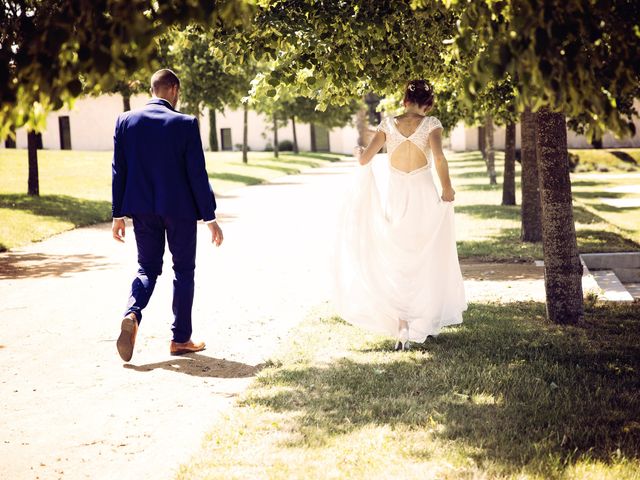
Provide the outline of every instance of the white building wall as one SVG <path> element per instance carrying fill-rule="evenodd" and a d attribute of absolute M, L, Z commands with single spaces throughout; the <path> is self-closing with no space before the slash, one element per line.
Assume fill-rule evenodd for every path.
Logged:
<path fill-rule="evenodd" d="M 71 110 L 63 109 L 49 114 L 47 118 L 47 127 L 42 133 L 43 149 L 60 149 L 59 116 L 69 116 L 71 135 L 71 146 L 73 150 L 113 150 L 113 136 L 116 119 L 123 112 L 123 104 L 121 95 L 104 95 L 96 97 L 84 97 L 76 100 Z M 250 110 L 248 114 L 248 145 L 252 151 L 263 151 L 269 145 L 273 148 L 273 133 L 271 120 L 263 115 Z M 243 109 L 216 111 L 216 124 L 218 143 L 221 147 L 221 128 L 231 128 L 232 144 L 236 150 L 243 140 Z M 351 154 L 358 137 L 356 129 L 352 126 L 339 129 L 333 129 L 330 133 L 330 147 L 333 152 Z M 296 122 L 296 131 L 299 149 L 303 151 L 311 150 L 311 130 L 309 124 Z M 205 150 L 209 150 L 209 112 L 206 108 L 199 120 L 202 143 Z M 279 141 L 288 140 L 293 141 L 292 121 L 288 121 L 285 126 L 280 126 L 278 131 Z M 143 107 L 149 99 L 148 95 L 143 94 L 131 97 L 131 109 L 137 109 Z M 17 148 L 27 148 L 27 129 L 21 128 L 16 131 Z M 4 141 L 0 141 L 0 148 L 4 148 Z"/>
<path fill-rule="evenodd" d="M 75 150 L 111 150 L 113 146 L 113 136 L 116 119 L 123 110 L 123 104 L 121 95 L 104 95 L 96 97 L 85 97 L 75 100 L 72 110 L 64 109 L 50 113 L 47 118 L 47 128 L 42 134 L 43 149 L 60 149 L 59 117 L 69 115 L 71 136 L 71 147 Z M 27 130 L 23 128 L 16 131 L 17 148 L 27 148 Z M 149 97 L 145 95 L 138 95 L 131 98 L 131 109 L 140 108 L 145 104 Z"/>
<path fill-rule="evenodd" d="M 478 130 L 476 126 L 471 128 L 465 128 L 465 143 L 466 147 L 465 150 L 479 150 L 478 135 Z"/>
<path fill-rule="evenodd" d="M 454 151 L 463 151 L 467 149 L 466 134 L 465 128 L 464 124 L 460 123 L 451 130 L 450 135 L 450 149 Z"/>
<path fill-rule="evenodd" d="M 59 116 L 70 116 L 71 144 L 73 150 L 112 150 L 113 132 L 117 117 L 123 110 L 121 95 L 103 95 L 98 97 L 84 97 L 76 100 L 72 110 L 63 109 L 52 113 L 47 117 L 47 128 L 42 134 L 43 145 L 44 149 L 60 149 Z M 273 133 L 270 119 L 253 111 L 249 111 L 248 126 L 248 143 L 251 150 L 258 151 L 264 150 L 270 143 L 273 147 Z M 220 129 L 230 128 L 234 146 L 242 143 L 243 127 L 243 110 L 227 110 L 216 112 L 218 142 L 221 146 Z M 461 122 L 451 132 L 449 139 L 449 146 L 453 151 L 478 150 L 477 126 L 467 127 Z M 354 124 L 343 128 L 331 130 L 329 139 L 331 152 L 351 154 L 359 136 Z M 636 136 L 617 140 L 611 133 L 605 134 L 602 145 L 606 148 L 640 147 L 640 119 L 635 118 Z M 310 124 L 296 122 L 298 144 L 301 151 L 311 150 Z M 568 131 L 567 135 L 569 148 L 592 148 L 584 136 Z M 199 120 L 203 147 L 209 150 L 209 125 L 208 110 Z M 504 127 L 496 127 L 494 131 L 495 149 L 504 149 Z M 289 120 L 287 125 L 279 128 L 279 140 L 293 140 L 292 124 Z M 141 108 L 149 100 L 148 94 L 132 96 L 131 105 L 132 109 Z M 27 148 L 27 131 L 23 128 L 16 132 L 17 148 Z M 520 124 L 516 126 L 516 148 L 520 148 Z M 640 101 L 636 100 L 635 107 L 640 111 Z M 0 148 L 4 148 L 3 140 Z"/>
<path fill-rule="evenodd" d="M 329 136 L 330 149 L 332 152 L 352 155 L 354 148 L 357 144 L 358 135 L 358 131 L 354 123 L 353 125 L 349 125 L 340 129 L 334 129 L 330 131 Z"/>
<path fill-rule="evenodd" d="M 452 140 L 451 147 L 454 151 L 466 151 L 478 149 L 478 126 L 468 127 L 461 122 L 452 130 L 451 137 Z M 628 137 L 620 139 L 616 138 L 612 133 L 606 133 L 603 137 L 603 148 L 628 148 L 632 147 L 636 148 L 640 148 L 640 118 L 635 117 L 634 121 L 636 128 L 636 134 L 632 137 Z M 579 135 L 568 129 L 567 132 L 567 142 L 569 148 L 593 148 L 587 140 L 585 136 Z M 504 141 L 505 127 L 494 127 L 494 144 L 495 148 L 500 150 L 504 149 Z M 516 126 L 516 148 L 521 148 L 521 133 L 519 122 Z M 636 100 L 634 103 L 636 110 L 640 111 L 640 100 Z"/>

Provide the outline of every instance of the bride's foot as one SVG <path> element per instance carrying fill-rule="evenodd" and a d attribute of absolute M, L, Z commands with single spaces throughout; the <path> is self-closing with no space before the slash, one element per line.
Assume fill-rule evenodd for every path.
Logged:
<path fill-rule="evenodd" d="M 409 332 L 408 327 L 404 327 L 400 329 L 395 347 L 395 351 L 400 351 L 409 350 L 410 346 L 409 339 Z"/>

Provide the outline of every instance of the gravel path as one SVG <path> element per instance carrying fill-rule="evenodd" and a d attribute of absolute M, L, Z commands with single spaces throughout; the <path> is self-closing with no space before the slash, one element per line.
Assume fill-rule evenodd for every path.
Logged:
<path fill-rule="evenodd" d="M 172 478 L 179 463 L 188 461 L 217 417 L 229 407 L 292 326 L 329 298 L 328 266 L 331 252 L 332 224 L 338 208 L 339 190 L 347 182 L 354 163 L 344 162 L 276 180 L 269 184 L 239 189 L 219 198 L 219 215 L 226 241 L 219 250 L 208 243 L 208 230 L 200 224 L 194 310 L 194 340 L 204 339 L 209 347 L 203 353 L 182 357 L 169 357 L 171 290 L 170 258 L 165 258 L 165 268 L 141 325 L 132 362 L 123 366 L 115 347 L 122 312 L 135 266 L 135 245 L 129 221 L 125 246 L 111 240 L 109 225 L 78 229 L 0 256 L 0 386 L 0 478 L 23 479 L 109 479 Z M 469 300 L 543 299 L 542 268 L 498 265 L 463 265 Z"/>

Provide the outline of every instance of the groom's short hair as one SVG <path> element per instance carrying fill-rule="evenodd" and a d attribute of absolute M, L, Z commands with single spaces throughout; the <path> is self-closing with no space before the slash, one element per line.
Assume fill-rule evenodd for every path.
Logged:
<path fill-rule="evenodd" d="M 180 87 L 180 81 L 176 74 L 172 70 L 168 69 L 162 69 L 157 71 L 152 75 L 150 83 L 151 83 L 151 91 L 156 92 L 163 89 L 170 88 L 174 86 Z"/>

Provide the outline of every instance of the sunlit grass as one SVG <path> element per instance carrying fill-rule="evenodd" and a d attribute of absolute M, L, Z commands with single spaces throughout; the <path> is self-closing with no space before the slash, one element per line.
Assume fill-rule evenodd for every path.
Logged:
<path fill-rule="evenodd" d="M 478 152 L 450 153 L 448 158 L 454 187 L 456 191 L 456 233 L 460 257 L 484 261 L 529 261 L 542 258 L 542 245 L 520 242 L 521 224 L 520 164 L 516 164 L 516 206 L 502 206 L 502 169 L 504 157 L 501 151 L 496 154 L 496 164 L 499 184 L 490 186 L 485 164 Z M 576 181 L 572 187 L 574 194 L 574 217 L 580 253 L 638 250 L 640 241 L 640 222 L 637 221 L 640 209 L 610 209 L 599 201 L 599 196 L 606 196 L 603 192 L 604 188 L 640 182 L 636 179 L 625 178 L 619 174 L 615 175 L 598 174 L 586 184 Z M 584 196 L 588 196 L 593 208 L 583 203 Z"/>
<path fill-rule="evenodd" d="M 587 312 L 586 327 L 558 327 L 544 321 L 544 305 L 535 303 L 471 305 L 464 322 L 409 352 L 392 352 L 392 340 L 367 333 L 318 312 L 293 331 L 284 346 L 225 418 L 214 424 L 201 452 L 181 468 L 177 478 L 275 479 L 464 478 L 558 479 L 637 479 L 640 472 L 640 424 L 636 415 L 640 408 L 640 318 L 637 306 L 595 306 Z"/>
<path fill-rule="evenodd" d="M 640 148 L 610 148 L 608 149 L 572 149 L 568 150 L 579 157 L 576 172 L 593 171 L 609 171 L 611 172 L 640 171 Z"/>

